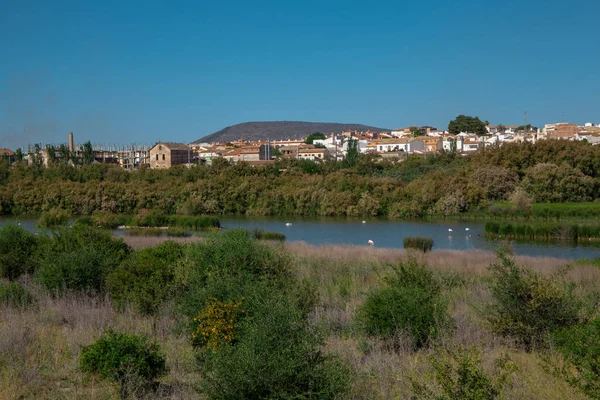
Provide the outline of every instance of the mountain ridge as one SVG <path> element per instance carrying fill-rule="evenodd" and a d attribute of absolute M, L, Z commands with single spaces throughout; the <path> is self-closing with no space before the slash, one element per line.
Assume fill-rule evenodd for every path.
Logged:
<path fill-rule="evenodd" d="M 257 121 L 253 122 L 246 122 L 230 126 L 196 140 L 194 143 L 228 142 L 243 139 L 248 141 L 263 140 L 269 139 L 274 140 L 301 139 L 315 132 L 320 132 L 328 135 L 331 133 L 339 133 L 349 130 L 365 131 L 369 130 L 377 132 L 388 131 L 390 129 L 375 127 L 361 124 L 349 123 L 316 122 L 296 121 Z"/>

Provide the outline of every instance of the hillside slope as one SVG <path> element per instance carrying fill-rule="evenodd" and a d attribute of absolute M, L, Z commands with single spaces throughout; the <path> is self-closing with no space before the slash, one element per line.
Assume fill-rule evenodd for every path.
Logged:
<path fill-rule="evenodd" d="M 315 122 L 283 121 L 272 121 L 270 122 L 249 122 L 238 124 L 228 127 L 199 139 L 192 143 L 215 142 L 224 142 L 242 139 L 250 141 L 270 139 L 274 140 L 297 139 L 305 137 L 315 132 L 321 132 L 327 135 L 333 132 L 338 133 L 349 130 L 365 131 L 369 130 L 378 132 L 385 131 L 389 131 L 389 129 L 373 127 L 360 124 L 329 123 Z"/>

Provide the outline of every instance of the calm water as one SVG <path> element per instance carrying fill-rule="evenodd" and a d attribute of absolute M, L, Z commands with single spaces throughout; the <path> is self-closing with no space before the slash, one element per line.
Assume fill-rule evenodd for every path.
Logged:
<path fill-rule="evenodd" d="M 404 236 L 419 236 L 432 237 L 434 241 L 434 249 L 449 249 L 458 250 L 479 249 L 493 251 L 499 244 L 484 237 L 484 223 L 469 221 L 445 221 L 441 222 L 417 221 L 405 221 L 378 219 L 359 220 L 349 219 L 298 219 L 238 217 L 220 217 L 223 228 L 261 229 L 285 233 L 288 241 L 302 241 L 314 245 L 341 244 L 368 245 L 368 240 L 372 240 L 377 247 L 392 248 L 402 248 Z M 600 242 L 576 243 L 560 241 L 551 242 L 512 242 L 513 251 L 517 254 L 535 256 L 544 256 L 573 259 L 578 258 L 600 258 Z M 285 224 L 291 222 L 291 227 Z"/>
<path fill-rule="evenodd" d="M 441 222 L 417 221 L 405 221 L 378 219 L 367 219 L 363 224 L 362 220 L 330 218 L 316 219 L 304 219 L 257 217 L 220 217 L 223 228 L 261 229 L 285 233 L 288 241 L 302 241 L 314 245 L 342 244 L 349 245 L 368 245 L 368 240 L 373 240 L 375 247 L 394 248 L 402 248 L 404 236 L 419 236 L 432 237 L 434 241 L 434 249 L 466 250 L 471 249 L 494 250 L 499 244 L 484 237 L 484 223 L 469 221 L 445 221 Z M 569 259 L 584 258 L 600 258 L 600 242 L 584 243 L 576 243 L 561 241 L 544 242 L 517 241 L 512 243 L 513 251 L 517 254 L 535 256 L 545 256 Z M 27 219 L 19 219 L 13 220 L 0 218 L 0 225 L 9 221 L 19 223 L 28 229 L 35 230 L 35 220 Z M 288 227 L 285 223 L 292 223 Z"/>

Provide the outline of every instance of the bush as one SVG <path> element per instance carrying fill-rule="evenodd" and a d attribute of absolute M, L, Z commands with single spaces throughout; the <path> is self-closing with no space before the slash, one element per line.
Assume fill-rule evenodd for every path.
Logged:
<path fill-rule="evenodd" d="M 121 398 L 126 398 L 142 389 L 143 385 L 151 382 L 167 373 L 166 361 L 157 344 L 148 342 L 147 336 L 142 335 L 118 333 L 109 328 L 100 338 L 90 345 L 82 347 L 79 366 L 82 371 L 99 375 L 105 379 L 119 383 L 121 387 Z"/>
<path fill-rule="evenodd" d="M 258 281 L 268 281 L 270 285 L 285 289 L 292 294 L 298 287 L 294 284 L 294 280 L 289 268 L 290 262 L 289 256 L 280 249 L 269 246 L 251 238 L 246 230 L 232 230 L 208 238 L 203 242 L 191 244 L 186 249 L 186 253 L 182 261 L 176 265 L 175 279 L 181 291 L 178 301 L 180 310 L 192 320 L 205 308 L 207 300 L 212 297 L 222 301 L 237 301 L 241 298 L 247 298 L 247 291 L 251 291 Z"/>
<path fill-rule="evenodd" d="M 209 297 L 206 302 L 206 306 L 194 320 L 196 326 L 192 336 L 192 345 L 195 347 L 204 347 L 215 350 L 224 344 L 235 342 L 237 323 L 240 315 L 244 313 L 241 300 L 236 301 L 222 302 L 213 297 Z"/>
<path fill-rule="evenodd" d="M 12 281 L 16 279 L 23 274 L 33 272 L 37 265 L 37 259 L 35 255 L 38 242 L 36 235 L 28 231 L 23 227 L 13 224 L 7 224 L 0 227 L 0 270 L 1 276 Z"/>
<path fill-rule="evenodd" d="M 175 265 L 184 253 L 184 245 L 172 241 L 168 241 L 156 247 L 143 249 L 134 253 L 109 274 L 106 284 L 110 294 L 118 306 L 122 306 L 126 303 L 133 303 L 142 314 L 156 314 L 164 301 L 172 297 L 175 292 L 174 278 L 175 274 Z"/>
<path fill-rule="evenodd" d="M 411 248 L 419 250 L 425 253 L 429 252 L 432 249 L 434 242 L 432 238 L 420 237 L 405 237 L 403 241 L 404 248 L 407 249 Z"/>
<path fill-rule="evenodd" d="M 89 228 L 78 224 L 69 229 L 64 229 L 55 234 L 43 245 L 41 250 L 44 254 L 36 273 L 36 277 L 42 285 L 57 294 L 65 290 L 101 292 L 104 288 L 106 279 L 109 273 L 119 265 L 130 253 L 129 247 L 120 239 L 113 239 L 108 233 Z"/>
<path fill-rule="evenodd" d="M 496 333 L 513 338 L 530 351 L 534 346 L 543 344 L 549 332 L 558 329 L 573 326 L 579 322 L 582 303 L 575 297 L 573 285 L 566 282 L 562 274 L 556 274 L 552 276 L 541 275 L 527 268 L 517 266 L 506 250 L 501 248 L 498 252 L 499 262 L 490 265 L 490 270 L 492 274 L 489 286 L 494 301 L 485 308 L 485 315 Z"/>
<path fill-rule="evenodd" d="M 600 399 L 600 320 L 597 319 L 587 324 L 576 326 L 559 330 L 554 335 L 554 340 L 556 348 L 563 354 L 567 365 L 560 371 L 563 377 L 573 386 L 579 389 L 589 397 L 595 399 Z"/>
<path fill-rule="evenodd" d="M 76 251 L 57 254 L 45 261 L 36 272 L 36 276 L 39 282 L 45 287 L 55 293 L 59 293 L 65 290 L 86 291 L 101 291 L 103 287 L 105 278 L 110 267 L 105 258 L 99 253 L 87 248 Z"/>
<path fill-rule="evenodd" d="M 209 399 L 276 398 L 329 399 L 344 393 L 349 385 L 349 373 L 347 368 L 333 358 L 322 355 L 319 350 L 323 342 L 321 337 L 309 326 L 307 317 L 312 298 L 310 288 L 298 284 L 289 270 L 289 257 L 279 249 L 254 240 L 247 231 L 234 230 L 209 237 L 206 242 L 190 245 L 182 262 L 178 264 L 175 278 L 182 291 L 178 300 L 180 309 L 189 319 L 192 344 L 197 348 L 198 360 L 203 376 L 203 392 Z"/>
<path fill-rule="evenodd" d="M 434 354 L 429 360 L 434 372 L 435 387 L 428 383 L 421 383 L 419 378 L 412 377 L 410 378 L 413 395 L 415 400 L 425 399 L 436 400 L 492 400 L 500 397 L 502 388 L 507 382 L 508 376 L 517 369 L 507 356 L 496 360 L 494 375 L 490 376 L 484 371 L 481 365 L 480 351 L 473 347 L 468 349 L 460 348 L 455 352 L 449 351 L 445 354 Z"/>
<path fill-rule="evenodd" d="M 123 218 L 116 214 L 108 211 L 100 211 L 94 213 L 91 218 L 94 225 L 101 228 L 110 229 L 116 229 L 118 226 L 123 224 Z"/>
<path fill-rule="evenodd" d="M 256 278 L 267 278 L 277 282 L 287 281 L 291 276 L 289 256 L 282 250 L 259 242 L 253 239 L 247 231 L 240 229 L 236 229 L 213 235 L 209 237 L 203 242 L 191 244 L 187 249 L 184 266 L 180 271 L 180 278 L 185 285 L 192 285 L 204 282 L 208 275 L 219 276 L 241 276 L 247 274 Z"/>
<path fill-rule="evenodd" d="M 261 240 L 272 240 L 285 241 L 286 239 L 286 235 L 282 233 L 278 232 L 274 232 L 261 230 L 260 229 L 256 229 L 252 232 L 252 236 L 256 239 Z"/>
<path fill-rule="evenodd" d="M 10 307 L 23 308 L 28 306 L 32 304 L 34 300 L 32 295 L 19 284 L 14 282 L 7 282 L 9 283 L 0 282 L 0 303 Z"/>
<path fill-rule="evenodd" d="M 309 326 L 303 312 L 293 304 L 288 297 L 262 285 L 253 289 L 253 294 L 243 300 L 248 306 L 236 327 L 236 340 L 222 345 L 216 350 L 208 349 L 200 354 L 200 362 L 203 368 L 204 392 L 209 399 L 238 399 L 242 398 L 255 399 L 333 399 L 343 395 L 349 387 L 350 378 L 348 368 L 334 358 L 323 355 L 320 351 L 322 340 Z"/>
<path fill-rule="evenodd" d="M 438 335 L 441 328 L 447 318 L 446 309 L 446 304 L 440 296 L 440 285 L 430 270 L 413 259 L 394 267 L 395 274 L 386 279 L 386 287 L 369 295 L 366 301 L 358 310 L 356 319 L 359 327 L 368 334 L 382 337 L 391 340 L 399 334 L 408 334 L 412 340 L 415 349 L 423 347 L 433 338 Z"/>
<path fill-rule="evenodd" d="M 38 221 L 38 225 L 41 227 L 50 228 L 66 225 L 71 215 L 68 211 L 61 209 L 56 208 L 42 213 Z"/>

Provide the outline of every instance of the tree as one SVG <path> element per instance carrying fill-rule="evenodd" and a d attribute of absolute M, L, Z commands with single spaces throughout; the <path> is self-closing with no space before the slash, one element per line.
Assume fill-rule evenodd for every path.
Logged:
<path fill-rule="evenodd" d="M 84 164 L 88 165 L 93 163 L 94 159 L 94 153 L 90 141 L 86 141 L 83 145 L 82 153 L 83 163 Z"/>
<path fill-rule="evenodd" d="M 458 115 L 454 120 L 450 121 L 448 125 L 448 129 L 451 134 L 458 134 L 462 132 L 473 133 L 480 135 L 483 135 L 487 133 L 486 124 L 479 119 L 478 117 L 474 117 L 462 115 Z"/>
<path fill-rule="evenodd" d="M 414 137 L 416 137 L 422 135 L 422 130 L 420 128 L 416 127 L 411 127 L 410 130 L 411 135 Z"/>
<path fill-rule="evenodd" d="M 61 161 L 66 164 L 71 160 L 71 153 L 69 149 L 65 144 L 61 144 L 59 147 L 59 150 Z"/>
<path fill-rule="evenodd" d="M 311 134 L 305 139 L 305 143 L 308 144 L 313 144 L 314 140 L 322 140 L 326 139 L 326 137 L 323 133 L 319 132 L 315 132 Z"/>
<path fill-rule="evenodd" d="M 359 152 L 358 149 L 358 140 L 354 139 L 349 139 L 347 145 L 347 153 L 345 158 L 342 163 L 343 167 L 351 168 L 355 166 L 358 159 Z"/>
<path fill-rule="evenodd" d="M 506 128 L 504 125 L 500 124 L 497 125 L 497 126 L 497 132 L 500 133 L 505 133 L 503 132 L 507 129 Z"/>
<path fill-rule="evenodd" d="M 24 159 L 24 155 L 22 150 L 21 148 L 17 148 L 15 154 L 16 160 L 18 161 L 22 161 Z"/>
<path fill-rule="evenodd" d="M 53 145 L 47 145 L 46 147 L 49 161 L 53 163 L 57 161 L 56 151 Z"/>

